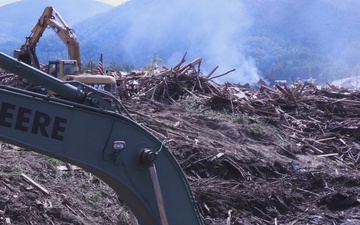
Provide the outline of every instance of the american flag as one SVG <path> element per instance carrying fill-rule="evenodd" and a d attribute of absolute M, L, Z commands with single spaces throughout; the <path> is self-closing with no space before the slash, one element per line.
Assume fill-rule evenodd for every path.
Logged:
<path fill-rule="evenodd" d="M 101 52 L 100 57 L 97 68 L 100 73 L 100 74 L 104 74 L 103 59 L 103 55 Z"/>

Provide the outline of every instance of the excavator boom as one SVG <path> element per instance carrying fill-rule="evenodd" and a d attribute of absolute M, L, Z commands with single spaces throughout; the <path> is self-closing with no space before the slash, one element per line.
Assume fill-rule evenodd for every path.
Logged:
<path fill-rule="evenodd" d="M 80 88 L 56 79 L 37 69 L 4 54 L 0 52 L 0 67 L 34 82 L 41 82 L 41 85 L 64 95 L 67 100 L 51 97 L 10 87 L 0 86 L 0 140 L 76 165 L 96 175 L 114 189 L 121 199 L 133 212 L 141 225 L 202 225 L 203 223 L 196 203 L 186 178 L 181 168 L 169 150 L 165 147 L 163 143 L 132 119 L 94 100 L 95 93 L 85 85 Z"/>
<path fill-rule="evenodd" d="M 58 35 L 68 48 L 68 54 L 70 59 L 77 61 L 80 72 L 81 68 L 80 49 L 79 42 L 74 32 L 66 23 L 59 13 L 53 8 L 54 7 L 49 6 L 44 9 L 43 13 L 33 28 L 30 35 L 26 37 L 26 41 L 24 45 L 22 45 L 20 49 L 14 51 L 14 57 L 24 62 L 37 68 L 40 67 L 38 59 L 36 53 L 36 46 L 45 30 L 48 27 L 52 28 L 57 35 Z"/>

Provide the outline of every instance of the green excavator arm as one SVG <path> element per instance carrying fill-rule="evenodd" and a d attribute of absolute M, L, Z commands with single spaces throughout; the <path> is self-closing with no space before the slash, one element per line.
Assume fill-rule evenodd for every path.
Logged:
<path fill-rule="evenodd" d="M 133 211 L 140 225 L 199 225 L 203 224 L 199 211 L 186 177 L 178 163 L 169 150 L 154 136 L 135 121 L 112 107 L 96 93 L 82 85 L 78 86 L 63 82 L 46 74 L 41 71 L 0 52 L 0 67 L 62 95 L 64 98 L 56 98 L 11 87 L 0 86 L 0 140 L 76 165 L 97 176 L 117 192 L 119 198 Z"/>

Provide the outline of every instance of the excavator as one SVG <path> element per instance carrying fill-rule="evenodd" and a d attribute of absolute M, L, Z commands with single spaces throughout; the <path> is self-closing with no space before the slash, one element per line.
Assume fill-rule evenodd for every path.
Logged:
<path fill-rule="evenodd" d="M 80 48 L 78 39 L 74 32 L 67 24 L 59 13 L 51 6 L 49 6 L 44 9 L 43 13 L 33 28 L 30 35 L 26 39 L 25 44 L 22 45 L 21 48 L 14 51 L 14 57 L 19 60 L 24 62 L 36 68 L 40 68 L 39 61 L 36 52 L 36 46 L 43 34 L 46 28 L 50 26 L 54 31 L 66 45 L 68 49 L 69 60 L 61 60 L 49 61 L 47 73 L 60 79 L 61 80 L 68 81 L 75 80 L 86 84 L 93 85 L 94 87 L 114 93 L 116 92 L 116 80 L 114 77 L 105 75 L 81 74 L 82 68 L 80 54 Z"/>
<path fill-rule="evenodd" d="M 166 145 L 133 119 L 121 102 L 109 92 L 99 90 L 89 85 L 76 81 L 63 81 L 4 53 L 0 53 L 0 67 L 8 72 L 12 73 L 62 95 L 62 99 L 9 86 L 0 85 L 0 141 L 12 144 L 80 167 L 96 176 L 110 186 L 130 209 L 135 216 L 133 225 L 204 225 L 204 221 L 199 210 L 198 204 L 192 192 L 186 176 L 175 158 Z M 109 103 L 108 98 L 113 99 L 113 103 Z"/>

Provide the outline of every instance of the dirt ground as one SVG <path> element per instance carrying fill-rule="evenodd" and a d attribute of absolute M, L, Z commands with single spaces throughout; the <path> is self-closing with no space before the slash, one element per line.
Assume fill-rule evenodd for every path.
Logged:
<path fill-rule="evenodd" d="M 311 154 L 298 153 L 292 150 L 295 144 L 287 138 L 288 134 L 255 118 L 195 108 L 192 101 L 183 101 L 169 106 L 157 102 L 133 100 L 123 102 L 132 116 L 140 123 L 161 139 L 167 139 L 168 148 L 172 151 L 187 175 L 205 221 L 214 224 L 232 224 L 236 225 L 259 224 L 360 224 L 359 204 L 360 182 L 357 168 L 335 160 L 330 157 L 317 157 Z M 109 187 L 97 178 L 80 169 L 68 170 L 59 168 L 67 165 L 60 161 L 3 143 L 0 158 L 0 224 L 130 224 L 128 211 Z M 31 178 L 45 189 L 44 191 L 29 182 L 24 175 Z"/>

